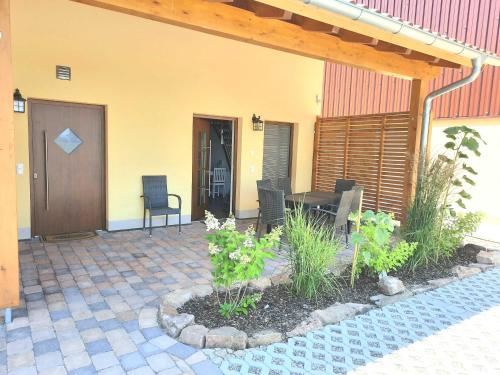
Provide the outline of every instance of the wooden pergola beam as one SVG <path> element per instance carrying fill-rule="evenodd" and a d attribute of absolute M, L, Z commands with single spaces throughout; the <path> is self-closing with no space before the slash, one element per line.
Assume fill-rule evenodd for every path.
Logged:
<path fill-rule="evenodd" d="M 313 58 L 349 65 L 407 79 L 414 77 L 425 78 L 436 77 L 439 73 L 439 69 L 423 62 L 411 61 L 398 55 L 382 54 L 368 46 L 345 42 L 330 35 L 305 31 L 300 26 L 274 19 L 265 19 L 241 9 L 220 3 L 213 3 L 202 0 L 71 0 L 73 1 L 137 16 L 233 39 Z"/>
<path fill-rule="evenodd" d="M 259 0 L 259 2 L 284 9 L 293 13 L 302 15 L 316 20 L 334 25 L 340 28 L 367 35 L 381 41 L 383 41 L 409 49 L 440 58 L 440 59 L 458 64 L 464 66 L 471 66 L 471 60 L 464 56 L 460 56 L 443 50 L 433 46 L 417 42 L 403 35 L 399 35 L 352 19 L 321 8 L 306 4 L 302 1 L 282 0 Z"/>
<path fill-rule="evenodd" d="M 0 176 L 1 185 L 0 200 L 0 308 L 17 306 L 19 302 L 19 270 L 17 228 L 16 185 L 13 114 L 12 54 L 11 47 L 10 18 L 10 0 L 0 0 L 0 83 Z"/>

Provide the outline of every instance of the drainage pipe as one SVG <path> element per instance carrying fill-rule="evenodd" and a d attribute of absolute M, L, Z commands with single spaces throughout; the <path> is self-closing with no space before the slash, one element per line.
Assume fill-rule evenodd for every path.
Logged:
<path fill-rule="evenodd" d="M 461 79 L 428 94 L 424 101 L 423 108 L 422 121 L 420 145 L 420 151 L 418 175 L 419 179 L 423 179 L 428 145 L 427 145 L 430 121 L 430 114 L 433 100 L 442 95 L 457 89 L 472 82 L 480 75 L 483 64 L 483 58 L 472 59 L 472 70 L 469 75 Z"/>

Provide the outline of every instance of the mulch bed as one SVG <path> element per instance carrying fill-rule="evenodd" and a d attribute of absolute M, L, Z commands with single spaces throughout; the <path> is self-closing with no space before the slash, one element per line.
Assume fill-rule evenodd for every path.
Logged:
<path fill-rule="evenodd" d="M 363 273 L 357 281 L 354 289 L 349 288 L 350 268 L 339 279 L 341 294 L 337 294 L 321 296 L 317 301 L 311 301 L 293 294 L 289 285 L 279 285 L 268 288 L 264 291 L 261 301 L 257 304 L 257 309 L 249 312 L 248 316 L 235 316 L 227 319 L 220 316 L 218 303 L 215 293 L 207 297 L 194 299 L 186 303 L 178 312 L 193 314 L 197 324 L 201 324 L 209 328 L 214 328 L 224 326 L 232 326 L 249 334 L 266 329 L 274 329 L 284 334 L 292 329 L 302 321 L 309 317 L 310 313 L 317 309 L 323 309 L 337 302 L 370 303 L 370 297 L 379 293 L 377 286 L 377 278 Z M 470 245 L 458 250 L 454 256 L 445 263 L 418 269 L 415 273 L 400 271 L 391 274 L 401 279 L 407 287 L 425 283 L 427 280 L 452 276 L 451 268 L 456 265 L 466 265 L 475 261 L 478 250 Z M 224 298 L 221 293 L 220 298 Z"/>

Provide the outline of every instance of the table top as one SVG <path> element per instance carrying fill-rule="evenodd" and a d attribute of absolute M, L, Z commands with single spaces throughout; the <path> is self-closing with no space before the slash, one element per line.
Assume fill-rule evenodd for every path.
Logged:
<path fill-rule="evenodd" d="M 311 192 L 307 192 L 297 193 L 285 196 L 285 200 L 292 203 L 302 203 L 307 206 L 324 206 L 329 204 L 333 204 L 337 203 L 341 196 L 341 193 L 329 192 L 324 192 L 315 191 Z"/>

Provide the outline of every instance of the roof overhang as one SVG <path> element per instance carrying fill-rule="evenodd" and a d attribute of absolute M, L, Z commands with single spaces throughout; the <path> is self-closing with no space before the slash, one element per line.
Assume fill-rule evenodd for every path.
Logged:
<path fill-rule="evenodd" d="M 343 29 L 369 36 L 383 43 L 382 47 L 389 51 L 391 47 L 385 47 L 386 43 L 390 43 L 394 48 L 401 47 L 416 52 L 435 57 L 442 61 L 462 66 L 472 66 L 471 60 L 475 58 L 481 58 L 484 64 L 496 66 L 500 66 L 500 58 L 492 53 L 456 40 L 445 35 L 440 34 L 389 15 L 348 0 L 259 0 L 259 2 L 291 12 L 300 14 L 315 20 L 336 26 Z M 377 48 L 376 42 L 373 47 Z"/>
<path fill-rule="evenodd" d="M 468 60 L 443 53 L 437 49 L 427 50 L 418 44 L 397 36 L 391 36 L 374 27 L 365 26 L 356 21 L 327 10 L 306 4 L 300 0 L 218 0 L 73 0 L 73 1 L 112 10 L 250 43 L 313 58 L 340 63 L 403 78 L 431 79 L 440 73 L 439 66 L 456 67 L 469 64 Z"/>

